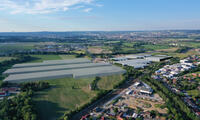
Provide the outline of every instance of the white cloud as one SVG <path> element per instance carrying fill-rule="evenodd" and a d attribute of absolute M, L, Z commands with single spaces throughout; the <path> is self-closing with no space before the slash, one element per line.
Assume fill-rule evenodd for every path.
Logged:
<path fill-rule="evenodd" d="M 54 12 L 59 11 L 66 11 L 74 7 L 74 8 L 78 9 L 78 7 L 76 6 L 93 5 L 96 0 L 0 0 L 0 10 L 4 9 L 5 10 L 9 10 L 11 14 L 23 13 L 30 14 L 42 14 Z M 86 12 L 88 12 L 92 10 L 92 8 L 87 8 L 83 10 Z M 96 6 L 98 7 L 97 4 Z M 81 6 L 80 8 L 82 8 Z"/>
<path fill-rule="evenodd" d="M 86 12 L 89 12 L 93 9 L 91 8 L 87 8 L 82 11 Z"/>

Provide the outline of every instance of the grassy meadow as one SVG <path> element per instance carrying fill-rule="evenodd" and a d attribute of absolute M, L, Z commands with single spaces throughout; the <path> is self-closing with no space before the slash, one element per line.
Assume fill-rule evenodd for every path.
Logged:
<path fill-rule="evenodd" d="M 89 86 L 95 78 L 85 78 L 81 79 L 67 78 L 62 78 L 64 79 L 48 80 L 46 81 L 49 82 L 51 86 L 51 88 L 43 91 L 37 92 L 35 97 L 34 98 L 39 115 L 42 120 L 52 120 L 62 116 L 65 112 L 76 109 L 76 108 L 81 106 L 89 102 L 90 102 L 90 100 L 96 96 L 98 91 L 96 91 L 90 90 Z M 112 75 L 114 76 L 109 76 L 101 77 L 101 78 L 97 84 L 99 89 L 108 90 L 112 89 L 114 84 L 116 84 L 122 80 L 122 76 L 120 75 Z"/>
<path fill-rule="evenodd" d="M 35 62 L 43 62 L 45 60 L 58 60 L 71 59 L 75 58 L 75 56 L 73 55 L 30 55 L 36 59 L 32 61 L 30 61 L 34 63 Z"/>
<path fill-rule="evenodd" d="M 14 58 L 15 57 L 0 57 L 0 62 L 7 60 L 10 60 Z"/>
<path fill-rule="evenodd" d="M 33 43 L 23 43 L 25 44 L 19 43 L 15 43 L 11 44 L 12 43 L 8 44 L 0 44 L 0 53 L 10 53 L 18 51 L 24 51 L 33 49 L 35 44 Z"/>

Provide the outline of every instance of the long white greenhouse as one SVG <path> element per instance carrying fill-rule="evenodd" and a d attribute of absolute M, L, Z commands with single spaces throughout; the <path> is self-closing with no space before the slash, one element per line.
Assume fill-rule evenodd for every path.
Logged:
<path fill-rule="evenodd" d="M 8 82 L 17 83 L 35 81 L 42 80 L 46 80 L 53 79 L 70 77 L 77 78 L 93 77 L 98 76 L 104 76 L 116 74 L 122 74 L 126 72 L 126 71 L 119 67 L 106 63 L 97 63 L 87 62 L 90 60 L 86 59 L 75 59 L 71 60 L 58 60 L 54 61 L 54 60 L 41 63 L 34 64 L 30 63 L 28 68 L 28 64 L 19 64 L 16 66 L 21 66 L 17 68 L 15 67 L 10 69 L 4 72 L 4 74 L 10 75 L 3 81 Z M 71 62 L 71 64 L 67 64 L 70 62 Z M 62 66 L 61 63 L 64 63 Z M 48 66 L 46 65 L 48 62 Z M 23 66 L 25 66 L 26 67 L 21 67 Z M 80 61 L 83 60 L 83 62 Z M 37 66 L 32 66 L 35 65 Z M 56 66 L 55 64 L 56 62 Z"/>

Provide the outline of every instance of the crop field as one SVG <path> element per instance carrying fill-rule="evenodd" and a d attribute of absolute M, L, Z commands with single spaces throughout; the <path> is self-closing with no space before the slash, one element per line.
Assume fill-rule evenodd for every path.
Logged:
<path fill-rule="evenodd" d="M 52 120 L 62 116 L 65 112 L 76 109 L 76 108 L 81 106 L 89 102 L 94 97 L 95 97 L 98 91 L 96 91 L 90 90 L 89 86 L 95 78 L 74 79 L 72 78 L 65 78 L 63 79 L 50 80 L 46 81 L 49 82 L 52 87 L 50 89 L 39 92 L 38 91 L 35 97 L 36 98 L 34 98 L 39 115 L 42 120 Z M 99 89 L 109 90 L 113 88 L 113 85 L 118 83 L 118 82 L 122 80 L 122 79 L 121 75 L 117 75 L 115 76 L 109 76 L 101 77 L 101 78 L 98 84 L 97 84 Z M 109 83 L 110 84 L 105 84 L 105 83 Z"/>
<path fill-rule="evenodd" d="M 0 44 L 0 53 L 8 53 L 18 51 L 30 50 L 34 48 L 34 44 L 33 43 L 27 44 L 21 44 L 15 43 L 17 44 L 12 43 L 14 44 Z"/>
<path fill-rule="evenodd" d="M 0 62 L 7 60 L 10 60 L 14 58 L 15 57 L 0 57 Z"/>
<path fill-rule="evenodd" d="M 200 47 L 200 42 L 181 42 L 180 44 L 184 45 L 185 46 L 196 48 Z"/>
<path fill-rule="evenodd" d="M 133 42 L 129 43 L 127 42 L 122 44 L 127 47 L 134 47 L 132 46 L 136 43 Z"/>
<path fill-rule="evenodd" d="M 193 97 L 200 97 L 200 93 L 199 90 L 191 90 L 187 91 L 188 95 L 191 95 Z"/>
<path fill-rule="evenodd" d="M 167 45 L 143 45 L 143 47 L 147 49 L 154 50 L 164 49 L 168 49 L 171 48 Z"/>
<path fill-rule="evenodd" d="M 154 55 L 161 55 L 159 54 L 164 55 L 166 55 L 174 57 L 180 57 L 178 58 L 182 59 L 189 56 L 190 55 L 200 55 L 200 53 L 199 53 L 196 51 L 192 49 L 188 51 L 185 53 L 176 53 L 172 50 L 177 50 L 175 48 L 170 51 L 170 49 L 167 49 L 167 51 L 162 51 L 164 50 L 160 51 L 160 50 L 154 53 L 151 54 Z"/>
<path fill-rule="evenodd" d="M 168 49 L 159 49 L 155 51 L 162 52 L 174 52 L 179 48 L 175 47 L 172 47 Z"/>
<path fill-rule="evenodd" d="M 107 53 L 111 53 L 111 52 L 108 47 L 104 47 L 97 46 L 93 47 L 89 47 L 88 50 L 90 53 L 96 54 Z"/>
<path fill-rule="evenodd" d="M 72 59 L 76 57 L 73 55 L 30 55 L 35 58 L 37 58 L 31 62 L 34 62 L 32 63 L 37 62 L 43 62 L 45 60 L 57 60 L 68 59 Z"/>

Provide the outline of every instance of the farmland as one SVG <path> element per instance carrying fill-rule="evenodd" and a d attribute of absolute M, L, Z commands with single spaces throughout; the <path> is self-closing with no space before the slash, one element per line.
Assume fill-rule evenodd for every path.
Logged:
<path fill-rule="evenodd" d="M 0 57 L 0 62 L 7 60 L 10 60 L 14 58 L 15 57 Z"/>
<path fill-rule="evenodd" d="M 12 43 L 8 44 L 5 44 L 1 43 L 0 46 L 0 53 L 10 53 L 18 51 L 23 51 L 30 50 L 34 48 L 34 43 L 16 43 L 10 44 Z"/>
<path fill-rule="evenodd" d="M 33 63 L 36 62 L 41 62 L 45 60 L 56 60 L 69 59 L 75 58 L 75 56 L 73 55 L 30 55 L 36 59 L 32 61 Z"/>

